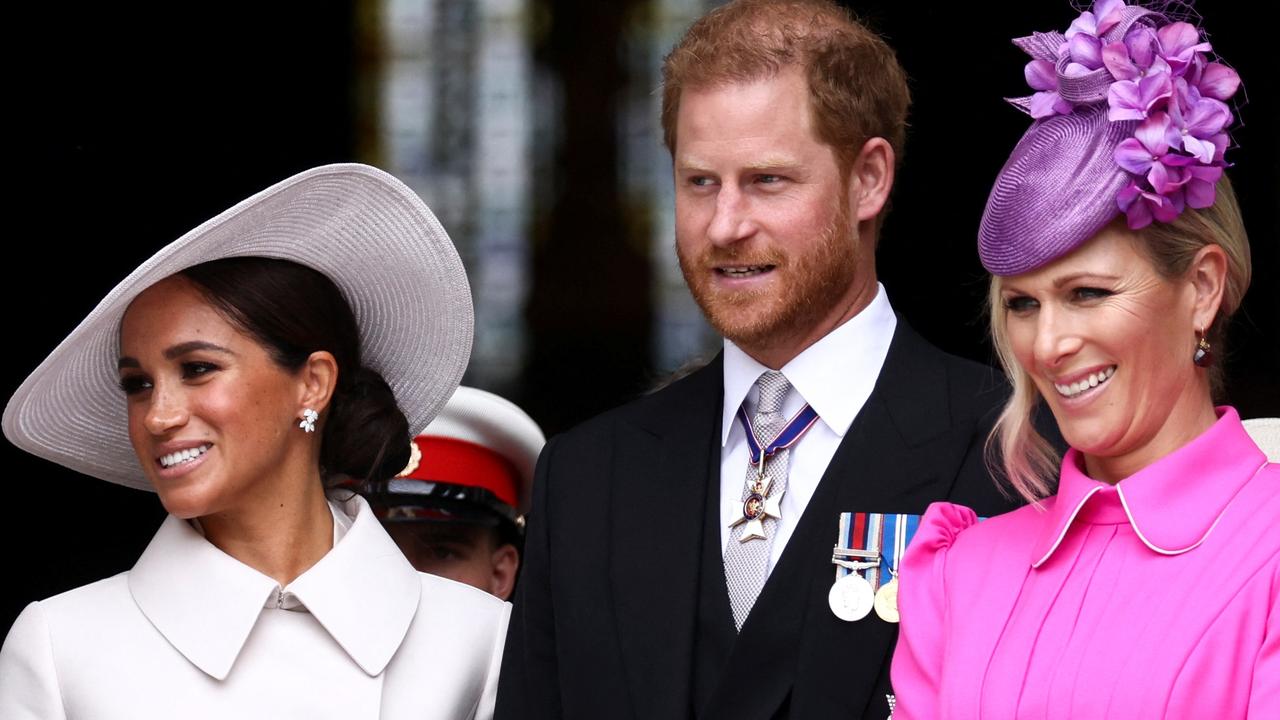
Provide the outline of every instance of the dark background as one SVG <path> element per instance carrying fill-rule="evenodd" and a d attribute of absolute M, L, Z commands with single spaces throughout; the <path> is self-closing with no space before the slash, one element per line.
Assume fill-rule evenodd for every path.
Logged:
<path fill-rule="evenodd" d="M 369 6 L 338 3 L 43 3 L 16 10 L 7 24 L 8 120 L 10 317 L 0 387 L 5 398 L 116 282 L 157 249 L 236 201 L 314 164 L 358 159 L 360 103 L 356 18 Z M 535 62 L 561 80 L 564 124 L 545 192 L 529 229 L 534 248 L 532 291 L 527 313 L 532 346 L 523 382 L 512 393 L 551 434 L 642 391 L 661 374 L 650 365 L 649 265 L 641 249 L 648 230 L 630 223 L 617 192 L 616 89 L 627 77 L 617 49 L 627 24 L 643 17 L 646 3 L 536 0 Z M 1007 41 L 1035 30 L 1064 30 L 1075 15 L 1064 2 L 947 4 L 854 2 L 855 10 L 889 38 L 912 78 L 915 101 L 905 166 L 879 251 L 878 266 L 896 309 L 931 341 L 954 353 L 990 362 L 982 311 L 986 277 L 975 259 L 975 232 L 990 182 L 1029 120 L 999 99 L 1026 93 L 1021 71 L 1026 58 Z M 1233 329 L 1228 395 L 1245 417 L 1280 414 L 1280 285 L 1273 276 L 1280 264 L 1276 202 L 1280 187 L 1274 10 L 1248 9 L 1243 2 L 1205 2 L 1200 9 L 1215 46 L 1245 79 L 1248 96 L 1230 173 L 1242 202 L 1253 248 L 1255 279 Z M 24 604 L 129 568 L 164 516 L 156 497 L 74 474 L 1 443 L 11 512 L 2 529 L 9 581 L 0 598 L 0 629 L 6 628 Z"/>

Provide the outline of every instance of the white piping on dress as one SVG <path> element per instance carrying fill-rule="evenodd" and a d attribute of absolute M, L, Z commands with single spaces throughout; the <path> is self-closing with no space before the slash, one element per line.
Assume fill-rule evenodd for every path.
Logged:
<path fill-rule="evenodd" d="M 1097 492 L 1103 488 L 1100 486 L 1095 486 L 1084 495 L 1062 525 L 1061 530 L 1057 538 L 1046 553 L 1038 560 L 1032 563 L 1032 568 L 1037 568 L 1045 562 L 1052 555 L 1063 540 L 1075 517 L 1082 508 L 1085 502 Z"/>
<path fill-rule="evenodd" d="M 1130 524 L 1139 538 L 1148 548 L 1157 553 L 1169 556 L 1179 555 L 1194 549 L 1204 542 L 1239 496 L 1239 491 L 1225 506 L 1199 540 L 1185 548 L 1176 550 L 1166 550 L 1157 546 L 1148 540 L 1137 524 L 1130 509 L 1122 488 L 1118 483 L 1116 488 L 1125 512 Z M 1241 490 L 1251 482 L 1270 462 L 1264 461 L 1245 484 L 1241 486 Z"/>

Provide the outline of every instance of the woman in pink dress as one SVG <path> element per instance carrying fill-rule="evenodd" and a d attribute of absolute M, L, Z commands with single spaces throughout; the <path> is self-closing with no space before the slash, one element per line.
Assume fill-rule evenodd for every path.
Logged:
<path fill-rule="evenodd" d="M 1280 718 L 1280 465 L 1270 463 L 1245 432 L 1234 408 L 1214 406 L 1224 328 L 1250 282 L 1249 248 L 1235 199 L 1222 168 L 1238 75 L 1215 59 L 1201 29 L 1166 13 L 1102 0 L 1061 33 L 1041 34 L 1014 41 L 1033 57 L 1025 73 L 1036 94 L 1013 102 L 1037 118 L 996 179 L 980 229 L 980 256 L 993 277 L 990 296 L 994 341 L 1015 389 L 990 442 L 1010 485 L 1033 504 L 980 523 L 969 509 L 943 503 L 931 506 L 899 570 L 901 633 L 892 668 L 897 720 L 960 718 Z M 1060 464 L 1030 423 L 1031 410 L 1043 398 L 1071 447 Z"/>

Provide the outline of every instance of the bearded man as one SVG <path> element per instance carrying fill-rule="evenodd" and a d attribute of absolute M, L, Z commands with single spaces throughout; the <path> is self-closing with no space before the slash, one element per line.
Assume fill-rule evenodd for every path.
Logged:
<path fill-rule="evenodd" d="M 937 351 L 896 317 L 875 270 L 875 249 L 905 137 L 908 89 L 892 49 L 843 10 L 825 0 L 741 1 L 719 7 L 695 23 L 665 61 L 662 122 L 673 161 L 677 249 L 686 282 L 709 321 L 725 337 L 723 352 L 704 368 L 640 400 L 606 413 L 551 441 L 540 455 L 527 538 L 525 572 L 515 602 L 499 690 L 497 718 L 885 718 L 893 711 L 888 665 L 896 634 L 893 571 L 913 519 L 933 500 L 954 500 L 989 515 L 1011 507 L 987 474 L 982 447 L 1006 390 L 993 370 Z"/>

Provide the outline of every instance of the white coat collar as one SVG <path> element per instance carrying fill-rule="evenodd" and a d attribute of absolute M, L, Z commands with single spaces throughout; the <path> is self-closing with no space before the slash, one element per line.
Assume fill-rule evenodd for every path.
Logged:
<path fill-rule="evenodd" d="M 136 604 L 158 631 L 186 658 L 214 679 L 226 679 L 267 602 L 280 589 L 276 581 L 220 551 L 185 521 L 169 515 L 128 576 L 129 587 Z M 421 578 L 382 528 L 362 497 L 355 496 L 339 505 L 342 512 L 354 519 L 349 530 L 322 559 L 283 589 L 293 594 L 361 669 L 371 676 L 380 674 L 399 647 L 417 611 L 421 590 Z"/>

